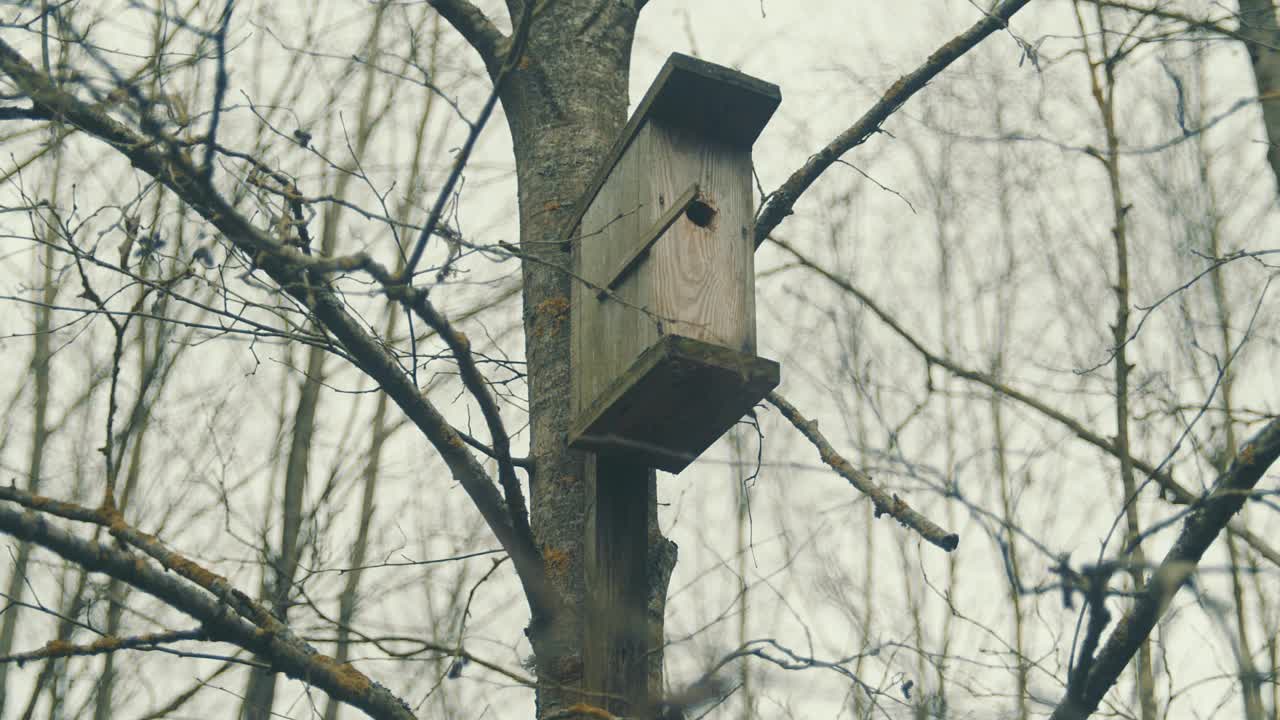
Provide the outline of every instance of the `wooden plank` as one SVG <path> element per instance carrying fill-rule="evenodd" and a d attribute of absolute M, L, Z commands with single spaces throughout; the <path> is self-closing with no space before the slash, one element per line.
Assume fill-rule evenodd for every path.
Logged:
<path fill-rule="evenodd" d="M 664 329 L 666 333 L 697 339 L 751 353 L 755 351 L 754 274 L 754 249 L 751 238 L 753 211 L 749 151 L 710 139 L 687 128 L 654 121 L 649 127 L 652 138 L 647 165 L 653 169 L 652 181 L 658 194 L 670 196 L 694 180 L 699 184 L 708 216 L 701 224 L 684 216 L 667 231 L 666 240 L 653 247 L 644 271 L 653 281 L 650 311 L 661 317 L 674 319 Z"/>
<path fill-rule="evenodd" d="M 635 208 L 622 208 L 624 199 L 616 190 L 625 183 L 629 168 L 635 160 L 624 156 L 612 169 L 609 186 L 611 191 L 596 195 L 583 216 L 574 247 L 576 276 L 586 279 L 597 279 L 609 266 L 614 231 L 619 223 L 627 223 L 626 213 L 634 212 Z M 601 355 L 607 354 L 608 348 L 602 348 L 599 340 L 608 325 L 605 312 L 594 299 L 592 291 L 575 280 L 571 283 L 575 292 L 575 301 L 571 309 L 575 353 L 571 358 L 573 405 L 575 412 L 590 403 L 598 392 L 599 379 L 608 371 L 609 359 Z"/>
<path fill-rule="evenodd" d="M 606 417 L 605 400 L 636 401 L 628 393 L 641 386 L 659 394 L 639 401 L 646 406 L 630 437 L 618 429 L 629 426 L 626 417 L 607 415 L 609 421 L 578 439 L 584 447 L 605 437 L 600 447 L 615 447 L 621 441 L 654 445 L 636 457 L 648 457 L 661 467 L 677 471 L 708 446 L 760 397 L 742 405 L 745 385 L 712 365 L 699 369 L 698 363 L 650 368 L 637 375 L 641 357 L 672 335 L 720 346 L 759 363 L 756 380 L 767 375 L 770 364 L 776 386 L 777 365 L 755 357 L 754 261 L 751 240 L 752 205 L 750 146 L 781 98 L 775 87 L 728 69 L 675 54 L 668 62 L 596 174 L 567 228 L 574 241 L 575 270 L 580 277 L 607 285 L 622 302 L 596 302 L 597 294 L 574 283 L 571 310 L 574 336 L 571 342 L 572 406 L 575 427 Z M 671 374 L 677 369 L 693 367 L 705 385 L 674 393 L 661 388 L 683 382 Z M 670 436 L 643 423 L 666 424 L 668 415 L 684 418 L 687 437 Z M 690 204 L 681 196 L 692 184 L 697 186 L 697 201 Z M 707 423 L 706 432 L 692 427 L 695 416 Z M 694 393 L 710 411 L 691 407 Z M 671 444 L 664 456 L 655 438 Z M 727 421 L 721 416 L 723 406 L 734 409 Z M 737 366 L 750 365 L 738 357 Z"/>
<path fill-rule="evenodd" d="M 609 346 L 609 364 L 597 387 L 597 397 L 646 350 L 659 339 L 659 329 L 647 310 L 652 303 L 652 281 L 646 272 L 632 274 L 623 279 L 616 291 L 626 303 L 595 303 L 605 307 L 611 331 L 618 334 L 604 336 L 599 342 Z M 637 209 L 629 226 L 619 230 L 613 261 L 618 262 L 629 250 L 627 242 L 641 234 L 644 229 L 650 227 L 664 211 L 664 202 L 669 202 L 672 198 L 655 194 L 652 182 L 652 169 L 648 164 L 651 131 L 645 126 L 637 135 L 628 154 L 633 173 L 626 191 Z"/>
<path fill-rule="evenodd" d="M 583 314 L 584 297 L 589 294 L 579 281 L 570 280 L 570 304 L 569 311 L 570 333 L 570 417 L 576 416 L 586 404 L 582 398 L 583 390 L 581 378 L 581 370 L 586 360 L 584 355 L 585 321 Z M 571 268 L 576 275 L 582 277 L 583 249 L 581 242 L 574 242 L 571 251 Z M 532 312 L 538 312 L 535 307 Z"/>
<path fill-rule="evenodd" d="M 647 106 L 641 106 L 648 118 L 690 129 L 705 137 L 748 151 L 781 102 L 781 95 L 778 86 L 730 68 L 678 53 L 672 53 L 655 83 L 658 90 L 646 96 Z"/>
<path fill-rule="evenodd" d="M 572 356 L 575 412 L 590 404 L 613 378 L 631 364 L 658 335 L 641 309 L 648 303 L 648 287 L 640 278 L 625 278 L 614 289 L 623 302 L 600 304 L 589 289 L 581 289 L 573 306 L 576 355 Z M 575 251 L 578 258 L 577 271 L 580 277 L 599 282 L 622 263 L 633 239 L 662 212 L 649 189 L 650 169 L 642 165 L 645 159 L 635 151 L 648 145 L 642 138 L 617 163 L 607 185 L 595 198 L 581 225 L 581 235 Z"/>
<path fill-rule="evenodd" d="M 700 188 L 695 181 L 637 241 L 632 241 L 632 248 L 625 256 L 617 268 L 607 276 L 607 281 L 602 284 L 610 291 L 616 290 L 623 280 L 639 263 L 648 253 L 653 244 L 657 242 L 671 225 L 681 216 L 698 197 Z M 602 290 L 597 293 L 597 299 L 602 300 L 608 298 L 608 293 Z"/>
<path fill-rule="evenodd" d="M 585 576 L 588 599 L 584 652 L 584 679 L 590 702 L 618 716 L 642 717 L 648 708 L 648 566 L 649 508 L 654 480 L 654 470 L 624 458 L 606 454 L 587 457 L 588 500 L 586 510 Z"/>
<path fill-rule="evenodd" d="M 568 431 L 571 448 L 609 453 L 674 473 L 682 471 L 780 382 L 780 368 L 776 362 L 721 346 L 677 336 L 667 336 L 647 350 L 588 407 L 578 415 Z"/>

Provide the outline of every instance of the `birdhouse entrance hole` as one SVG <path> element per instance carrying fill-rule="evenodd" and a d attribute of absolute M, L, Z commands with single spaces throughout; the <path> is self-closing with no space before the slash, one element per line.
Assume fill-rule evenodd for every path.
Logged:
<path fill-rule="evenodd" d="M 695 225 L 699 227 L 706 228 L 711 227 L 716 215 L 716 210 L 709 204 L 699 197 L 690 203 L 686 212 L 686 217 Z"/>

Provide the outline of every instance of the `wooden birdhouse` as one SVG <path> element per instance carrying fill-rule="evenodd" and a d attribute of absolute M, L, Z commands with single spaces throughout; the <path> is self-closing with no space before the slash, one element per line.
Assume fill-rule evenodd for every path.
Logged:
<path fill-rule="evenodd" d="M 572 447 L 625 456 L 670 472 L 680 472 L 779 383 L 779 364 L 756 356 L 753 243 L 752 145 L 781 101 L 778 87 L 753 77 L 681 54 L 672 55 L 639 105 L 578 205 L 567 236 L 574 239 L 575 280 L 572 301 L 572 420 L 569 440 Z"/>

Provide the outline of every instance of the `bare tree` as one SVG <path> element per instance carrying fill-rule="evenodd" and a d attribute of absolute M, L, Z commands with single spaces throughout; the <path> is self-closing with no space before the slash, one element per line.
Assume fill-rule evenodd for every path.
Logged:
<path fill-rule="evenodd" d="M 649 3 L 572 0 L 297 5 L 200 0 L 188 7 L 123 0 L 117 3 L 16 3 L 0 34 L 4 129 L 16 150 L 5 170 L 7 214 L 25 218 L 26 290 L 5 300 L 29 315 L 25 397 L 22 481 L 0 489 L 0 529 L 16 540 L 0 634 L 3 660 L 42 663 L 21 713 L 108 718 L 151 676 L 125 670 L 119 652 L 181 657 L 194 668 L 181 689 L 168 684 L 145 704 L 155 718 L 202 698 L 250 717 L 338 713 L 343 702 L 375 718 L 486 713 L 512 690 L 533 691 L 537 718 L 677 717 L 740 707 L 746 716 L 772 716 L 770 674 L 814 670 L 843 684 L 839 703 L 862 717 L 952 717 L 972 700 L 1007 695 L 1012 716 L 1086 717 L 1106 702 L 1152 719 L 1176 701 L 1159 695 L 1167 636 L 1152 636 L 1185 586 L 1213 618 L 1212 573 L 1196 573 L 1215 538 L 1225 534 L 1239 700 L 1250 719 L 1265 716 L 1263 689 L 1276 675 L 1254 662 L 1278 554 L 1258 513 L 1234 517 L 1245 504 L 1272 504 L 1260 482 L 1280 451 L 1273 398 L 1248 398 L 1241 349 L 1271 343 L 1264 317 L 1269 249 L 1235 250 L 1222 224 L 1195 253 L 1154 247 L 1133 158 L 1198 147 L 1213 126 L 1258 105 L 1270 128 L 1273 7 L 1240 7 L 1239 25 L 1168 8 L 1081 1 L 1057 31 L 1029 38 L 1010 23 L 1029 0 L 964 5 L 960 31 L 895 80 L 859 76 L 870 97 L 834 137 L 796 154 L 777 189 L 761 192 L 752 241 L 775 266 L 759 276 L 823 354 L 827 380 L 798 374 L 733 435 L 732 548 L 698 547 L 727 588 L 700 585 L 676 634 L 665 627 L 677 545 L 664 536 L 655 477 L 568 447 L 570 326 L 574 208 L 625 123 L 636 29 Z M 647 697 L 621 697 L 623 667 L 589 667 L 588 507 L 618 481 L 649 483 Z M 1174 121 L 1139 122 L 1125 95 L 1132 77 L 1165 78 L 1148 50 L 1172 28 L 1210 50 L 1219 36 L 1249 48 L 1258 91 L 1225 111 L 1189 111 L 1179 79 Z M 855 488 L 821 510 L 785 506 L 785 493 L 771 488 L 778 536 L 757 542 L 753 497 L 759 474 L 793 466 Z M 490 183 L 515 194 L 518 243 L 476 225 L 470 194 Z M 1213 346 L 1169 317 L 1179 295 L 1212 286 Z M 853 251 L 858 215 L 875 209 L 928 239 L 869 233 L 879 252 Z M 482 158 L 505 119 L 515 174 Z M 990 541 L 991 553 L 959 555 L 958 525 Z M 820 623 L 830 609 L 859 634 L 852 648 Z M 1187 452 L 1210 438 L 1199 418 L 1217 416 L 1222 453 Z M 698 660 L 666 678 L 663 655 L 689 646 Z M 822 610 L 804 609 L 806 576 L 817 577 Z M 1103 498 L 1069 519 L 1057 507 L 1091 494 Z M 1157 357 L 1162 346 L 1191 353 L 1190 370 Z M 977 86 L 1000 97 L 994 110 L 969 103 Z M 753 629 L 786 622 L 803 644 Z M 78 380 L 61 348 L 86 347 Z M 1260 290 L 1230 292 L 1249 271 L 1264 277 Z M 107 33 L 125 28 L 143 38 L 123 50 Z M 971 51 L 993 35 L 1004 52 L 998 59 Z M 997 645 L 994 680 L 975 643 Z M 447 501 L 447 485 L 467 495 L 465 515 Z M 71 662 L 98 663 L 99 677 L 66 669 Z M 699 528 L 717 522 L 697 497 Z M 725 625 L 730 649 L 707 634 Z M 1132 686 L 1116 683 L 1136 657 Z"/>

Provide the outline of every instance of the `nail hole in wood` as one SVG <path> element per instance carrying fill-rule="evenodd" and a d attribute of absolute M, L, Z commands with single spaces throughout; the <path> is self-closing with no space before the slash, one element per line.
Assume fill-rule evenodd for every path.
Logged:
<path fill-rule="evenodd" d="M 715 209 L 710 205 L 700 199 L 695 199 L 689 206 L 685 213 L 687 218 L 697 226 L 705 228 L 711 225 L 716 215 Z"/>

